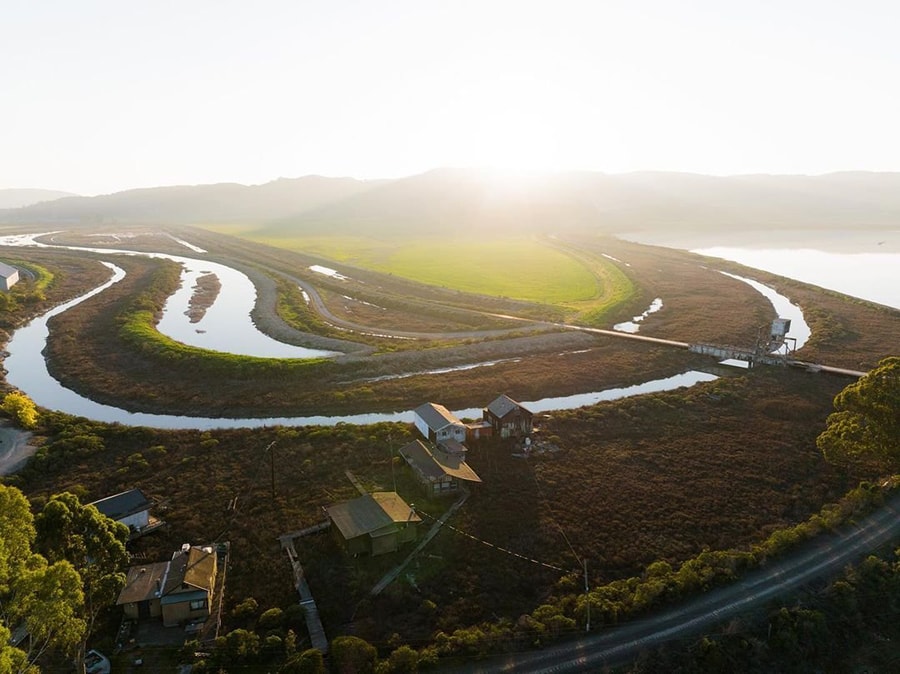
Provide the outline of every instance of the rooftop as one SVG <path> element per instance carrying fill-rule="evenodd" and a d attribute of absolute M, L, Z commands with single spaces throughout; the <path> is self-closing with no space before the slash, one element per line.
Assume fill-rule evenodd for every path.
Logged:
<path fill-rule="evenodd" d="M 431 481 L 440 479 L 445 476 L 450 476 L 464 481 L 479 482 L 482 481 L 466 462 L 463 456 L 456 454 L 450 454 L 439 449 L 432 450 L 419 440 L 415 440 L 399 450 L 399 452 L 409 464 L 426 479 Z"/>
<path fill-rule="evenodd" d="M 130 567 L 126 576 L 126 582 L 116 602 L 117 605 L 137 602 L 161 596 L 161 589 L 165 583 L 170 561 Z"/>
<path fill-rule="evenodd" d="M 462 422 L 451 412 L 441 405 L 433 403 L 426 403 L 416 408 L 414 413 L 425 421 L 429 428 L 436 431 L 453 424 L 462 425 Z"/>
<path fill-rule="evenodd" d="M 183 583 L 199 589 L 212 591 L 215 580 L 214 576 L 216 561 L 215 549 L 210 546 L 191 546 L 187 552 L 182 550 L 176 551 L 173 555 L 168 579 L 166 583 L 165 594 L 171 593 L 181 588 Z"/>
<path fill-rule="evenodd" d="M 512 411 L 518 408 L 530 413 L 530 412 L 519 403 L 504 394 L 502 394 L 488 405 L 487 409 L 492 413 L 499 418 L 502 418 Z"/>
<path fill-rule="evenodd" d="M 397 523 L 418 522 L 422 520 L 409 505 L 395 492 L 376 492 L 371 494 L 365 494 L 355 499 L 326 507 L 326 512 L 346 540 L 373 533 Z"/>
<path fill-rule="evenodd" d="M 131 489 L 93 502 L 87 505 L 92 505 L 103 514 L 112 519 L 119 520 L 133 514 L 147 510 L 152 506 L 152 502 L 148 499 L 140 489 Z"/>

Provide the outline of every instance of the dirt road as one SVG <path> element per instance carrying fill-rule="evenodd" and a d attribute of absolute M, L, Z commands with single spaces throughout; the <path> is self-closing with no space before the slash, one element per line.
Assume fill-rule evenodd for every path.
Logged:
<path fill-rule="evenodd" d="M 36 448 L 28 444 L 32 434 L 11 426 L 5 421 L 0 425 L 0 475 L 7 475 L 14 472 L 24 464 L 25 460 L 35 452 Z"/>

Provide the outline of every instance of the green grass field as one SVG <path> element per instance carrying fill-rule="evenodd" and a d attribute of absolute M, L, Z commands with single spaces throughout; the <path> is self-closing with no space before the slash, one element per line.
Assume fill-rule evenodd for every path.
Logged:
<path fill-rule="evenodd" d="M 419 282 L 474 293 L 559 305 L 590 302 L 606 294 L 591 269 L 569 255 L 530 239 L 505 238 L 484 240 L 423 238 L 417 240 L 392 242 L 361 237 L 324 237 L 266 238 L 254 236 L 253 232 L 232 230 L 227 232 L 274 246 L 316 255 L 332 260 L 398 276 Z"/>

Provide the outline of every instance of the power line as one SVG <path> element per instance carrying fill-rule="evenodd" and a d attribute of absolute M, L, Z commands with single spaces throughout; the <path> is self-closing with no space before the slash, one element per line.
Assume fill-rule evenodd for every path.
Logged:
<path fill-rule="evenodd" d="M 493 549 L 526 561 L 563 573 L 570 573 L 571 571 L 521 554 L 477 537 L 449 524 L 444 523 L 444 527 L 450 529 L 459 534 Z M 426 513 L 414 509 L 417 514 L 426 516 L 433 521 L 438 521 L 434 517 Z"/>

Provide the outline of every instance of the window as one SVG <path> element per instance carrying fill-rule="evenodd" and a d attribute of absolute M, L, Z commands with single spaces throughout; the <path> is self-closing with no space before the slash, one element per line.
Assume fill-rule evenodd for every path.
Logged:
<path fill-rule="evenodd" d="M 207 605 L 207 601 L 204 597 L 204 599 L 192 600 L 190 602 L 190 610 L 192 611 L 205 609 Z"/>

